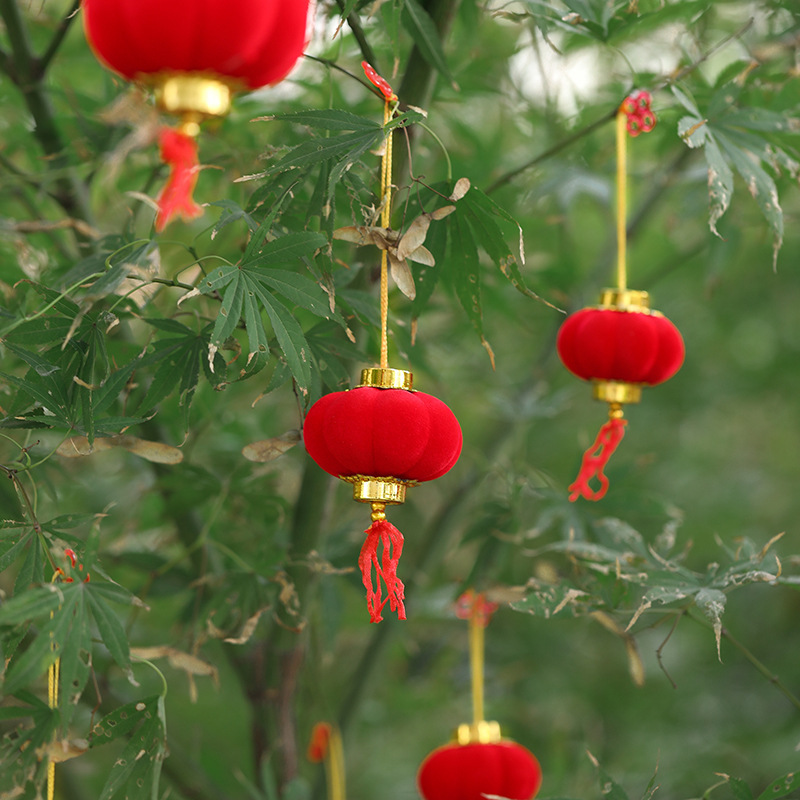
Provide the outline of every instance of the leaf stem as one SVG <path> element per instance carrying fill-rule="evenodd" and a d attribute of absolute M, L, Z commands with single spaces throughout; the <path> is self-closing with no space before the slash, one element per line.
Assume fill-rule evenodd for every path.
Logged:
<path fill-rule="evenodd" d="M 60 48 L 72 24 L 77 17 L 81 4 L 81 0 L 73 0 L 73 4 L 70 10 L 62 19 L 47 47 L 42 55 L 35 61 L 37 74 L 41 76 L 45 74 L 51 62 Z"/>
<path fill-rule="evenodd" d="M 800 712 L 800 700 L 786 685 L 781 679 L 763 663 L 755 655 L 748 647 L 733 636 L 724 625 L 720 632 L 721 636 L 737 649 L 744 658 L 765 678 L 779 690 L 796 709 Z M 687 609 L 687 616 L 691 619 L 704 627 L 713 630 L 713 626 L 706 618 L 694 613 L 691 609 Z"/>
<path fill-rule="evenodd" d="M 721 635 L 736 648 L 755 669 L 781 692 L 798 711 L 800 711 L 800 699 L 786 686 L 782 680 L 765 665 L 741 642 L 733 636 L 727 628 L 723 626 L 721 630 Z"/>

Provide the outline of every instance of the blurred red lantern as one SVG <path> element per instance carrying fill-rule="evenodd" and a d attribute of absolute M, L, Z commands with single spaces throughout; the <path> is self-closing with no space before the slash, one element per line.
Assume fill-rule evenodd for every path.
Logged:
<path fill-rule="evenodd" d="M 355 500 L 372 504 L 372 522 L 359 558 L 371 621 L 379 622 L 386 601 L 401 620 L 405 618 L 403 582 L 397 577 L 397 565 L 403 546 L 403 536 L 385 517 L 385 505 L 404 503 L 407 487 L 439 477 L 451 469 L 460 455 L 462 438 L 460 426 L 448 406 L 433 396 L 412 390 L 412 376 L 410 372 L 385 368 L 363 369 L 359 386 L 353 389 L 324 396 L 310 409 L 305 419 L 303 435 L 307 452 L 323 470 L 352 484 Z M 382 598 L 381 577 L 386 585 L 388 597 Z M 380 562 L 377 551 L 379 542 L 384 546 Z M 376 586 L 372 582 L 372 567 L 377 575 Z"/>
<path fill-rule="evenodd" d="M 438 748 L 428 755 L 419 769 L 417 781 L 419 791 L 424 800 L 484 800 L 488 795 L 515 800 L 531 800 L 539 789 L 542 779 L 541 767 L 533 754 L 521 745 L 501 738 L 499 725 L 495 722 L 480 722 L 476 724 L 459 726 L 455 741 Z"/>
<path fill-rule="evenodd" d="M 180 135 L 188 144 L 176 144 L 175 134 L 161 141 L 162 156 L 175 170 L 159 200 L 160 210 L 156 225 L 160 231 L 176 212 L 191 218 L 202 212 L 190 198 L 198 168 L 194 138 L 203 119 L 227 114 L 233 93 L 276 83 L 288 74 L 305 47 L 309 0 L 115 0 L 82 0 L 86 37 L 100 61 L 124 77 L 153 88 L 160 108 L 181 117 Z"/>
<path fill-rule="evenodd" d="M 660 313 L 649 309 L 649 297 L 646 292 L 610 289 L 602 293 L 599 307 L 584 309 L 568 317 L 560 329 L 557 340 L 557 350 L 565 366 L 579 377 L 594 384 L 594 398 L 609 402 L 609 421 L 602 427 L 594 444 L 586 451 L 578 478 L 570 487 L 570 501 L 582 496 L 593 501 L 603 497 L 608 487 L 608 481 L 602 470 L 624 434 L 623 404 L 640 402 L 642 386 L 652 386 L 666 381 L 680 369 L 685 355 L 683 339 L 675 326 Z M 600 480 L 600 488 L 594 491 L 588 483 L 593 476 Z"/>

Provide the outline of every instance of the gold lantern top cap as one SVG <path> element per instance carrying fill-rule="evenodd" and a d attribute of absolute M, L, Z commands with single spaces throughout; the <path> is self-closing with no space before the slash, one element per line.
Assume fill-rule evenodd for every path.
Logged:
<path fill-rule="evenodd" d="M 639 312 L 649 312 L 650 306 L 650 298 L 648 292 L 644 291 L 614 288 L 606 288 L 601 291 L 599 304 L 601 308 L 609 308 L 617 310 Z"/>
<path fill-rule="evenodd" d="M 368 387 L 384 389 L 397 389 L 412 390 L 413 382 L 413 374 L 409 371 L 380 367 L 362 369 L 360 381 L 357 387 Z"/>
<path fill-rule="evenodd" d="M 502 737 L 499 723 L 495 721 L 487 721 L 483 720 L 476 722 L 463 724 L 459 725 L 455 732 L 455 740 L 459 745 L 476 744 L 493 744 L 501 741 Z"/>

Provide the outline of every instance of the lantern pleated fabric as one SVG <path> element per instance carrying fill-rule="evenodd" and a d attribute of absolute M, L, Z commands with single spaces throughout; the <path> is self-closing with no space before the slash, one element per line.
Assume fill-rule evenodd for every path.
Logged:
<path fill-rule="evenodd" d="M 578 478 L 569 488 L 572 502 L 580 496 L 590 500 L 602 499 L 608 488 L 608 479 L 604 472 L 605 465 L 624 435 L 623 403 L 639 403 L 643 386 L 654 386 L 671 378 L 681 368 L 685 352 L 683 340 L 675 325 L 657 311 L 649 310 L 649 294 L 639 291 L 609 289 L 602 292 L 599 307 L 583 309 L 568 317 L 561 327 L 557 339 L 557 352 L 567 369 L 584 380 L 592 382 L 594 398 L 609 403 L 609 420 L 602 427 L 594 443 L 585 453 Z M 593 489 L 588 481 L 596 477 L 600 485 L 598 489 Z"/>
<path fill-rule="evenodd" d="M 428 755 L 420 767 L 417 780 L 419 792 L 425 800 L 484 800 L 488 795 L 512 800 L 530 800 L 538 791 L 542 778 L 541 768 L 535 756 L 528 750 L 515 742 L 501 739 L 499 728 L 490 728 L 497 723 L 484 723 L 489 734 L 484 734 L 485 741 L 478 740 L 474 737 L 463 744 L 458 741 L 442 746 Z M 466 732 L 459 730 L 460 736 L 464 736 Z"/>
<path fill-rule="evenodd" d="M 161 231 L 175 214 L 189 219 L 202 213 L 191 197 L 199 168 L 195 138 L 203 119 L 227 114 L 233 93 L 275 84 L 288 75 L 306 45 L 309 0 L 82 0 L 86 37 L 100 62 L 127 79 L 154 89 L 161 109 L 182 118 L 177 130 L 164 129 L 159 140 L 162 157 L 174 170 L 159 200 L 156 228 Z"/>
<path fill-rule="evenodd" d="M 386 602 L 400 619 L 405 619 L 404 586 L 396 572 L 403 545 L 403 535 L 385 518 L 385 505 L 404 503 L 407 487 L 440 477 L 453 467 L 462 451 L 462 433 L 457 420 L 447 405 L 433 396 L 412 390 L 413 377 L 408 371 L 384 368 L 362 370 L 361 383 L 355 389 L 325 395 L 311 407 L 304 421 L 303 437 L 308 453 L 323 470 L 353 485 L 353 499 L 372 505 L 372 525 L 367 530 L 359 560 L 371 622 L 380 622 Z M 386 587 L 387 597 L 382 596 L 381 579 Z M 373 567 L 376 574 L 375 584 L 372 579 Z M 383 549 L 379 559 L 379 544 Z"/>

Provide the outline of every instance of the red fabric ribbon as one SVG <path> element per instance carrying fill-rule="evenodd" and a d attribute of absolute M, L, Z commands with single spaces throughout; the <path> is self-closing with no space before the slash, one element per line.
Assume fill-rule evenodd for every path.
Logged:
<path fill-rule="evenodd" d="M 320 722 L 315 724 L 312 730 L 310 742 L 307 751 L 307 759 L 313 763 L 319 763 L 323 762 L 328 753 L 332 729 L 330 724 L 325 722 Z"/>
<path fill-rule="evenodd" d="M 199 165 L 196 142 L 194 138 L 178 130 L 164 127 L 159 136 L 159 143 L 161 158 L 171 168 L 169 176 L 158 200 L 159 208 L 155 224 L 156 231 L 161 232 L 177 214 L 188 221 L 203 214 L 202 207 L 194 202 L 192 194 L 198 177 Z"/>
<path fill-rule="evenodd" d="M 606 494 L 610 482 L 604 473 L 604 469 L 609 459 L 624 436 L 627 421 L 619 416 L 607 421 L 601 428 L 594 442 L 584 453 L 580 470 L 576 480 L 568 487 L 570 492 L 569 500 L 574 503 L 580 495 L 589 500 L 598 501 Z M 600 481 L 600 488 L 596 490 L 592 489 L 588 482 L 595 477 Z"/>
<path fill-rule="evenodd" d="M 404 604 L 404 585 L 397 575 L 397 566 L 402 552 L 404 539 L 402 533 L 385 519 L 378 519 L 365 532 L 367 536 L 360 553 L 358 562 L 362 573 L 363 583 L 367 592 L 367 604 L 371 622 L 379 622 L 383 619 L 381 612 L 388 601 L 391 611 L 396 611 L 400 620 L 407 619 Z M 387 597 L 382 599 L 381 578 L 386 585 Z M 378 560 L 378 546 L 381 542 L 383 546 L 382 557 Z M 375 568 L 376 578 L 374 586 L 372 579 L 372 567 Z"/>

